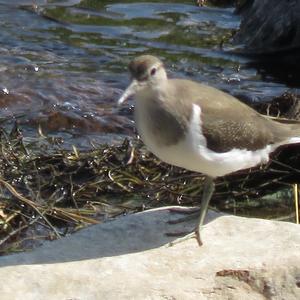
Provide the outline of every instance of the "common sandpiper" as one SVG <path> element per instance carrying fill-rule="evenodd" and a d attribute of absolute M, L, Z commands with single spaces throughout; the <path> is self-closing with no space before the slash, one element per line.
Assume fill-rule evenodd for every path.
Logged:
<path fill-rule="evenodd" d="M 209 203 L 215 188 L 214 179 L 243 169 L 247 169 L 269 161 L 269 154 L 282 145 L 300 143 L 300 125 L 285 124 L 274 121 L 259 113 L 229 94 L 210 86 L 189 80 L 181 79 L 168 79 L 166 71 L 161 60 L 151 55 L 141 55 L 129 63 L 129 70 L 133 80 L 117 103 L 121 104 L 131 96 L 135 97 L 135 108 L 134 112 L 135 122 L 139 135 L 150 151 L 163 161 L 176 166 L 202 173 L 206 175 L 200 209 L 200 216 L 195 230 L 195 234 L 199 245 L 202 245 L 200 234 Z"/>

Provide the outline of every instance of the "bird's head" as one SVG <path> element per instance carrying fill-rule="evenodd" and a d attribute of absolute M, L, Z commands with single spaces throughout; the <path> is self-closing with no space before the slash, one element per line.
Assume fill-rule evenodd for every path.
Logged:
<path fill-rule="evenodd" d="M 163 82 L 167 79 L 166 71 L 165 70 L 162 61 L 155 57 L 150 55 L 143 55 L 138 57 L 131 61 L 128 67 L 132 78 L 132 82 L 124 92 L 118 102 L 119 105 L 123 103 L 127 99 L 131 96 L 141 91 L 146 88 L 151 88 L 159 86 Z"/>

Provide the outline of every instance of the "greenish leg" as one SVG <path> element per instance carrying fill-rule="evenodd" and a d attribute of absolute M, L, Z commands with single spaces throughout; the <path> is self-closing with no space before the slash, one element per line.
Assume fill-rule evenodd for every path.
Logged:
<path fill-rule="evenodd" d="M 208 208 L 209 203 L 215 189 L 215 186 L 213 178 L 207 176 L 203 184 L 203 189 L 201 203 L 200 213 L 198 221 L 195 230 L 191 233 L 168 244 L 168 246 L 172 246 L 188 239 L 196 237 L 197 241 L 200 247 L 203 244 L 200 236 L 200 232 L 202 228 Z M 192 212 L 193 216 L 189 216 L 173 221 L 169 221 L 170 224 L 174 224 L 183 222 L 194 217 L 194 214 L 195 210 L 193 207 Z M 182 211 L 182 210 L 175 209 L 175 212 L 180 213 L 186 213 L 186 210 Z M 178 235 L 178 233 L 170 234 L 169 233 L 166 235 L 174 236 Z M 188 213 L 190 213 L 190 209 L 187 209 Z"/>
<path fill-rule="evenodd" d="M 207 212 L 209 203 L 215 189 L 215 184 L 213 178 L 207 176 L 204 183 L 203 192 L 201 201 L 200 214 L 198 222 L 195 230 L 196 238 L 200 247 L 203 244 L 200 236 L 200 232 L 204 222 Z"/>

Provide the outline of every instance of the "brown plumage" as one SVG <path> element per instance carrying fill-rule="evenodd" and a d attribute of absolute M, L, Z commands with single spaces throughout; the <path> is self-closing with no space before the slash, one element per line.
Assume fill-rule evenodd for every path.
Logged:
<path fill-rule="evenodd" d="M 199 220 L 195 231 L 198 242 L 201 246 L 200 230 L 204 220 L 210 199 L 214 190 L 214 184 L 213 179 L 239 170 L 249 168 L 268 161 L 270 153 L 280 146 L 300 142 L 300 127 L 276 122 L 260 114 L 234 97 L 215 88 L 189 80 L 177 79 L 168 79 L 162 63 L 158 58 L 148 55 L 143 55 L 133 60 L 128 66 L 133 80 L 120 99 L 119 103 L 125 101 L 129 96 L 134 95 L 136 100 L 135 111 L 135 119 L 139 134 L 149 149 L 162 160 L 168 163 L 191 170 L 204 173 L 207 177 L 204 187 Z"/>
<path fill-rule="evenodd" d="M 192 112 L 192 104 L 200 105 L 202 112 L 201 116 L 202 120 L 203 133 L 207 141 L 207 147 L 216 152 L 226 152 L 234 148 L 252 150 L 256 150 L 264 148 L 265 146 L 280 143 L 288 143 L 288 139 L 292 137 L 300 136 L 300 128 L 294 125 L 278 123 L 260 114 L 251 108 L 230 95 L 212 87 L 187 80 L 175 79 L 169 79 L 167 87 L 159 99 L 149 99 L 152 103 L 149 107 L 149 113 L 154 120 L 161 134 L 170 138 L 165 142 L 169 144 L 175 143 L 185 130 L 189 123 Z M 174 141 L 170 140 L 173 135 Z"/>

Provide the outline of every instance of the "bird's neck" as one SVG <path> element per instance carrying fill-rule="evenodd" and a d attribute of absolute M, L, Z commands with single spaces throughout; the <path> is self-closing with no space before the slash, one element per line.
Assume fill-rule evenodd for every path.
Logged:
<path fill-rule="evenodd" d="M 137 101 L 141 102 L 146 106 L 151 105 L 151 101 L 152 102 L 164 102 L 167 98 L 168 90 L 169 90 L 168 85 L 168 80 L 162 80 L 161 82 L 154 84 L 149 85 L 140 90 L 136 95 Z M 152 103 L 154 105 L 156 104 Z"/>

